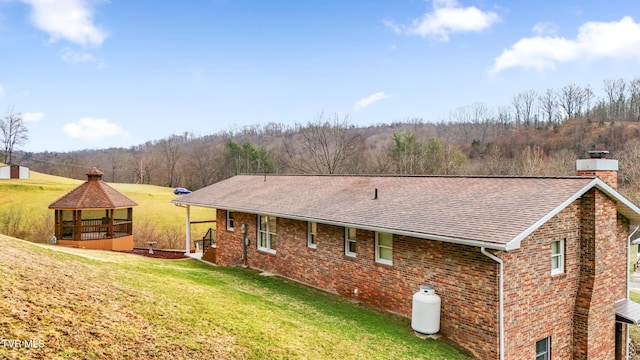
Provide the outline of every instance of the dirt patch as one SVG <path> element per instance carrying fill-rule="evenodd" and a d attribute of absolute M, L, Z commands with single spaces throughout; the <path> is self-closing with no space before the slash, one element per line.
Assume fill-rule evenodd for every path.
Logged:
<path fill-rule="evenodd" d="M 185 256 L 183 251 L 173 250 L 160 250 L 154 249 L 151 255 L 148 248 L 134 248 L 133 250 L 127 251 L 121 251 L 119 252 L 130 253 L 147 257 L 157 258 L 164 259 L 186 259 L 187 257 Z"/>

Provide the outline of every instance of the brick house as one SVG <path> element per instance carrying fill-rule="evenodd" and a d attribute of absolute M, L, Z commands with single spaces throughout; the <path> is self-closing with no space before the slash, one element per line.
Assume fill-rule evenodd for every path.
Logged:
<path fill-rule="evenodd" d="M 572 177 L 368 176 L 239 175 L 173 200 L 175 204 L 187 207 L 187 225 L 190 206 L 215 208 L 217 223 L 217 244 L 207 254 L 219 265 L 244 264 L 409 317 L 412 309 L 412 296 L 421 284 L 432 284 L 442 299 L 440 332 L 481 359 L 625 359 L 628 338 L 628 324 L 637 324 L 640 319 L 639 305 L 628 300 L 629 235 L 640 222 L 640 209 L 616 192 L 617 161 L 605 159 L 578 160 L 578 175 Z M 249 244 L 243 249 L 243 230 Z M 187 252 L 190 247 L 188 225 Z"/>

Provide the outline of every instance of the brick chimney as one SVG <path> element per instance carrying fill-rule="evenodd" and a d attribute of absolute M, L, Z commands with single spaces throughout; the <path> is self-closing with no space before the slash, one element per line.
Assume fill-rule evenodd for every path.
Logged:
<path fill-rule="evenodd" d="M 588 151 L 590 158 L 588 159 L 580 159 L 576 161 L 577 176 L 596 176 L 613 188 L 617 190 L 618 160 L 609 159 L 605 159 L 605 157 L 609 152 L 605 150 L 593 150 Z"/>

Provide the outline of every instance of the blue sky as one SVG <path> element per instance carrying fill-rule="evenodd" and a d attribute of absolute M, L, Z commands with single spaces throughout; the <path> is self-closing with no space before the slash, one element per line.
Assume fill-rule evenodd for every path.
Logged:
<path fill-rule="evenodd" d="M 625 0 L 594 1 L 436 0 L 353 0 L 349 1 L 287 0 L 131 1 L 125 0 L 0 0 L 0 116 L 11 107 L 24 115 L 31 139 L 21 148 L 28 151 L 63 151 L 136 145 L 187 131 L 202 135 L 253 124 L 276 122 L 291 124 L 311 121 L 321 112 L 349 117 L 357 126 L 420 118 L 426 121 L 448 120 L 453 110 L 480 102 L 493 109 L 509 105 L 513 96 L 522 91 L 556 89 L 569 84 L 590 85 L 599 97 L 605 79 L 640 77 L 640 2 Z"/>

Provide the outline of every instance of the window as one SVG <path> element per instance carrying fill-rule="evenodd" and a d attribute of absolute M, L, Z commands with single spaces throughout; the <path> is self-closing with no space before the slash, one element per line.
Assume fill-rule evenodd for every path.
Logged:
<path fill-rule="evenodd" d="M 276 252 L 277 239 L 276 230 L 276 217 L 272 216 L 263 215 L 259 215 L 258 224 L 259 233 L 258 240 L 258 249 L 274 253 Z"/>
<path fill-rule="evenodd" d="M 559 240 L 551 242 L 551 274 L 554 275 L 564 273 L 564 240 Z"/>
<path fill-rule="evenodd" d="M 536 360 L 550 360 L 551 358 L 550 345 L 551 339 L 552 338 L 548 337 L 543 339 L 536 342 Z"/>
<path fill-rule="evenodd" d="M 376 235 L 375 261 L 382 264 L 393 265 L 393 235 L 388 233 L 383 233 L 377 232 Z"/>
<path fill-rule="evenodd" d="M 308 222 L 308 247 L 311 248 L 316 248 L 317 225 L 317 223 L 315 222 Z"/>
<path fill-rule="evenodd" d="M 234 218 L 234 214 L 233 211 L 231 211 L 227 210 L 226 215 L 226 227 L 228 231 L 233 231 L 234 229 L 235 222 Z"/>
<path fill-rule="evenodd" d="M 356 228 L 352 228 L 348 227 L 350 228 L 345 228 L 345 255 L 353 257 L 357 256 L 356 255 Z"/>

